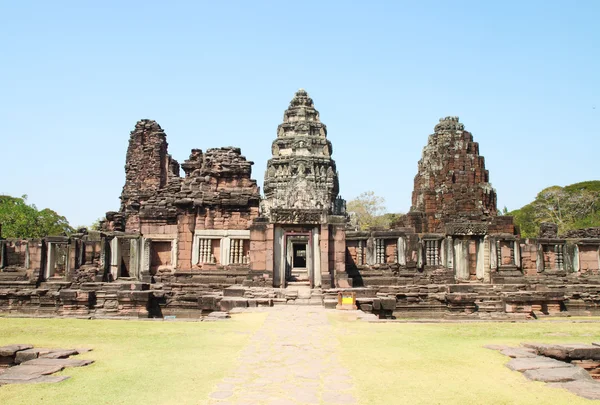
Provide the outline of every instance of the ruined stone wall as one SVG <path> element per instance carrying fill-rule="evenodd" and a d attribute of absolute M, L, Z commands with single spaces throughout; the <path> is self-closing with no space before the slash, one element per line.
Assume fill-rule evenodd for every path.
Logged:
<path fill-rule="evenodd" d="M 152 120 L 139 120 L 131 133 L 126 158 L 125 171 L 126 179 L 121 196 L 121 212 L 126 214 L 126 227 L 129 232 L 139 230 L 139 225 L 137 213 L 141 205 L 158 190 L 167 187 L 170 181 L 179 177 L 179 165 L 167 152 L 168 146 L 165 133 L 158 123 Z M 115 229 L 123 231 L 126 229 Z"/>

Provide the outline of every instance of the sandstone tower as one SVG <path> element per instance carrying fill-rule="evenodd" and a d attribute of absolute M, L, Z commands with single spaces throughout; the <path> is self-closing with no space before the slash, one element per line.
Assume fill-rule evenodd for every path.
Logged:
<path fill-rule="evenodd" d="M 268 161 L 264 184 L 265 197 L 262 206 L 264 215 L 276 221 L 279 215 L 290 215 L 293 210 L 299 216 L 303 212 L 311 212 L 315 215 L 322 213 L 326 215 L 333 213 L 339 189 L 338 178 L 335 163 L 331 158 L 333 144 L 326 138 L 327 132 L 326 126 L 320 121 L 319 113 L 314 107 L 313 101 L 304 89 L 300 89 L 296 93 L 284 115 L 283 123 L 278 126 L 277 136 L 272 145 L 272 158 Z"/>
<path fill-rule="evenodd" d="M 277 137 L 272 145 L 272 158 L 268 161 L 265 176 L 261 218 L 257 219 L 251 229 L 251 249 L 250 256 L 251 270 L 258 272 L 265 269 L 273 276 L 273 286 L 282 287 L 291 284 L 297 288 L 326 287 L 348 280 L 345 271 L 345 202 L 338 197 L 339 185 L 335 162 L 331 159 L 332 143 L 326 138 L 327 132 L 326 126 L 321 122 L 312 100 L 304 89 L 300 89 L 295 94 L 284 114 L 283 123 L 278 126 Z"/>
<path fill-rule="evenodd" d="M 141 205 L 160 189 L 164 189 L 168 184 L 179 183 L 179 163 L 168 154 L 168 146 L 165 132 L 155 120 L 142 119 L 136 123 L 135 129 L 131 131 L 125 165 L 126 179 L 121 196 L 121 205 L 120 212 L 126 215 L 127 231 L 139 230 L 139 220 L 137 213 Z"/>
<path fill-rule="evenodd" d="M 497 216 L 496 193 L 489 182 L 489 172 L 485 168 L 484 157 L 479 155 L 479 144 L 473 141 L 473 135 L 465 130 L 458 117 L 446 117 L 440 119 L 423 150 L 422 157 L 418 164 L 418 172 L 415 176 L 411 212 L 419 212 L 424 214 L 422 232 L 442 232 L 444 224 L 455 222 L 485 221 Z"/>

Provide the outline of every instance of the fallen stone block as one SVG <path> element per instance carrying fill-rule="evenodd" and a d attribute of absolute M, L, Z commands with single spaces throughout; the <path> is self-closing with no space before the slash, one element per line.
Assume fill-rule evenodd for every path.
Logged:
<path fill-rule="evenodd" d="M 17 344 L 15 345 L 9 345 L 0 347 L 0 357 L 7 357 L 14 356 L 18 351 L 25 350 L 33 348 L 33 346 L 31 345 Z"/>
<path fill-rule="evenodd" d="M 15 358 L 15 363 L 20 364 L 29 360 L 35 359 L 42 355 L 47 354 L 53 351 L 53 349 L 37 348 L 33 348 L 31 349 L 23 350 L 16 353 Z"/>
<path fill-rule="evenodd" d="M 45 375 L 41 376 L 38 376 L 28 380 L 4 380 L 0 375 L 0 385 L 9 384 L 21 384 L 28 383 L 26 384 L 41 383 L 55 383 L 63 381 L 70 378 L 69 376 L 60 376 Z"/>
<path fill-rule="evenodd" d="M 588 372 L 581 368 L 573 366 L 575 367 L 552 368 L 548 369 L 534 369 L 525 371 L 523 375 L 530 380 L 546 382 L 564 382 L 580 380 L 592 380 L 592 379 Z"/>
<path fill-rule="evenodd" d="M 537 356 L 532 358 L 515 358 L 508 362 L 505 366 L 512 370 L 523 372 L 527 370 L 553 368 L 576 367 L 572 365 L 564 362 L 549 358 L 540 356 Z"/>
<path fill-rule="evenodd" d="M 566 389 L 575 394 L 590 400 L 600 400 L 600 383 L 592 380 L 575 380 L 575 381 L 559 383 L 550 383 L 549 386 L 553 387 Z"/>
<path fill-rule="evenodd" d="M 230 315 L 226 312 L 218 311 L 214 311 L 207 315 L 208 316 L 204 319 L 207 320 L 216 320 L 229 319 L 230 317 Z"/>
<path fill-rule="evenodd" d="M 501 349 L 501 353 L 512 358 L 532 358 L 537 357 L 536 351 L 532 349 L 522 348 L 507 348 L 502 350 Z"/>
<path fill-rule="evenodd" d="M 539 355 L 541 355 L 564 361 L 577 360 L 600 360 L 600 346 L 585 344 L 553 344 L 555 345 L 532 343 L 526 343 L 522 346 L 529 348 L 535 349 Z"/>
<path fill-rule="evenodd" d="M 28 381 L 38 377 L 44 375 L 52 374 L 62 370 L 65 367 L 54 365 L 21 365 L 13 367 L 6 370 L 0 377 L 4 384 L 13 381 Z"/>
<path fill-rule="evenodd" d="M 77 350 L 71 349 L 56 349 L 50 352 L 39 356 L 41 358 L 57 359 L 61 359 L 68 358 L 69 356 L 78 354 Z"/>
<path fill-rule="evenodd" d="M 86 366 L 93 363 L 93 360 L 85 359 L 66 359 L 60 358 L 56 359 L 48 358 L 39 358 L 31 360 L 22 363 L 22 365 L 49 366 L 54 366 L 66 368 L 69 367 L 79 367 Z"/>

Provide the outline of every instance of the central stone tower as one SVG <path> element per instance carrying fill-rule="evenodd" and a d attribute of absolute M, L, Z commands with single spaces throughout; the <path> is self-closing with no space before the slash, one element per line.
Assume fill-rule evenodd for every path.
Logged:
<path fill-rule="evenodd" d="M 314 107 L 313 101 L 304 89 L 300 89 L 296 93 L 284 115 L 283 123 L 278 126 L 277 137 L 272 144 L 272 158 L 268 161 L 264 184 L 265 197 L 262 204 L 263 214 L 275 222 L 279 220 L 289 220 L 292 216 L 296 217 L 296 222 L 320 220 L 321 215 L 333 214 L 342 207 L 336 205 L 339 189 L 338 176 L 334 160 L 331 159 L 332 143 L 326 138 L 327 132 L 326 126 L 320 121 L 319 113 Z"/>
<path fill-rule="evenodd" d="M 251 269 L 258 274 L 264 271 L 267 277 L 273 275 L 273 286 L 316 287 L 328 287 L 334 284 L 342 286 L 347 279 L 345 271 L 345 201 L 338 196 L 339 185 L 335 162 L 331 158 L 333 144 L 326 138 L 327 132 L 326 126 L 320 121 L 319 113 L 305 90 L 300 89 L 295 94 L 284 114 L 283 123 L 278 126 L 277 137 L 272 144 L 272 157 L 267 164 L 264 183 L 264 198 L 261 204 L 261 217 L 256 220 L 251 229 L 251 248 L 250 257 Z"/>

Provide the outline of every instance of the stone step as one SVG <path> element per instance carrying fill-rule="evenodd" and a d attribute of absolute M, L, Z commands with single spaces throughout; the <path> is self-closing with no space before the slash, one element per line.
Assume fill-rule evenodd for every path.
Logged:
<path fill-rule="evenodd" d="M 321 306 L 323 302 L 319 299 L 312 299 L 298 298 L 294 300 L 288 300 L 287 304 L 290 305 L 304 305 L 317 306 Z"/>
<path fill-rule="evenodd" d="M 235 285 L 225 288 L 223 291 L 223 296 L 226 297 L 243 297 L 247 290 L 247 287 Z"/>

